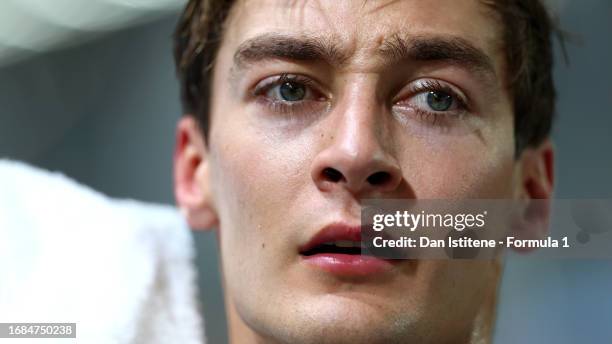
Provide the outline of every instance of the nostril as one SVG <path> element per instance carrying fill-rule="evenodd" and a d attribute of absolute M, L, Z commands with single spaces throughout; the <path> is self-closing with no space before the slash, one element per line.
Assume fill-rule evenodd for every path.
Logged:
<path fill-rule="evenodd" d="M 369 184 L 374 185 L 383 185 L 387 183 L 391 178 L 391 175 L 387 172 L 376 172 L 368 177 L 367 180 Z"/>
<path fill-rule="evenodd" d="M 333 168 L 325 168 L 322 173 L 324 177 L 328 180 L 332 182 L 338 182 L 342 180 L 343 176 L 341 172 Z"/>

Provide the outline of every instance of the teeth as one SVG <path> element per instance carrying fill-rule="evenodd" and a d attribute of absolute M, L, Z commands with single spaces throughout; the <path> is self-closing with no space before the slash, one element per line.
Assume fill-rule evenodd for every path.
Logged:
<path fill-rule="evenodd" d="M 356 243 L 358 248 L 359 247 L 359 243 L 358 242 L 350 241 L 336 241 L 335 244 L 337 247 L 341 247 L 348 248 L 355 247 L 355 245 Z"/>
<path fill-rule="evenodd" d="M 345 248 L 360 248 L 361 246 L 361 242 L 356 241 L 342 240 L 337 240 L 339 241 L 328 242 L 324 243 L 324 245 L 328 245 Z"/>

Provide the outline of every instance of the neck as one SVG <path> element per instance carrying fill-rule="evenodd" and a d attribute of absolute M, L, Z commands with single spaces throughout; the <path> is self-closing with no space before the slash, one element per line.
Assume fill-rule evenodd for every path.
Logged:
<path fill-rule="evenodd" d="M 502 264 L 500 260 L 497 260 L 494 264 L 494 272 L 493 272 L 488 295 L 486 295 L 479 311 L 475 319 L 470 344 L 487 344 L 492 342 L 494 326 L 496 318 L 496 314 L 498 295 L 498 290 L 501 284 Z"/>

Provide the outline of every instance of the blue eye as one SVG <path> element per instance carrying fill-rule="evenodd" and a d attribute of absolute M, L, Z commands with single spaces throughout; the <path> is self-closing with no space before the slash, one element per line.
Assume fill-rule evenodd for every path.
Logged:
<path fill-rule="evenodd" d="M 449 127 L 453 125 L 454 121 L 460 119 L 469 112 L 468 100 L 464 93 L 457 87 L 446 82 L 433 79 L 420 79 L 408 85 L 407 90 L 408 94 L 403 96 L 402 99 L 394 103 L 394 108 L 402 113 L 414 115 L 419 120 L 429 125 L 436 126 L 444 126 Z"/>
<path fill-rule="evenodd" d="M 430 113 L 440 113 L 446 115 L 450 115 L 459 113 L 467 108 L 464 98 L 459 91 L 448 85 L 436 80 L 421 80 L 413 86 L 411 91 L 413 96 L 404 101 L 400 102 L 400 104 L 409 106 L 415 110 Z"/>
<path fill-rule="evenodd" d="M 449 110 L 453 104 L 454 98 L 452 95 L 442 91 L 428 91 L 426 100 L 427 104 L 432 110 L 440 112 Z"/>
<path fill-rule="evenodd" d="M 291 81 L 286 81 L 279 85 L 278 94 L 279 92 L 280 97 L 283 101 L 294 102 L 303 100 L 305 96 L 307 91 L 305 86 L 299 83 Z"/>
<path fill-rule="evenodd" d="M 256 89 L 255 94 L 261 94 L 273 101 L 278 101 L 288 103 L 296 103 L 311 100 L 316 100 L 318 96 L 311 82 L 308 78 L 297 75 L 283 74 L 277 77 L 267 80 L 261 83 Z"/>
<path fill-rule="evenodd" d="M 264 105 L 269 113 L 273 113 L 297 115 L 312 115 L 328 109 L 330 99 L 318 90 L 322 89 L 316 81 L 308 76 L 296 74 L 289 74 L 285 73 L 267 78 L 259 82 L 255 87 L 252 93 L 259 104 Z"/>

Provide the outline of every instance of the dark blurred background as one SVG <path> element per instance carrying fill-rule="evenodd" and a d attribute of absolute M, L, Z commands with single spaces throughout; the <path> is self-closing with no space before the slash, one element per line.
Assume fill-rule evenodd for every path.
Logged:
<path fill-rule="evenodd" d="M 47 18 L 41 15 L 41 6 L 68 4 L 71 0 L 47 2 L 31 0 L 6 0 L 0 6 L 0 156 L 21 160 L 52 170 L 57 170 L 110 196 L 170 204 L 174 203 L 172 188 L 172 156 L 175 124 L 181 113 L 171 54 L 171 34 L 183 1 L 149 0 L 149 8 L 138 8 L 147 1 L 106 0 L 112 4 L 102 9 L 88 8 L 96 25 L 76 24 L 71 26 L 51 15 Z M 612 198 L 612 110 L 605 101 L 612 99 L 612 2 L 608 0 L 555 1 L 563 28 L 573 34 L 574 42 L 567 45 L 569 64 L 565 64 L 557 48 L 556 82 L 559 94 L 558 117 L 553 135 L 557 149 L 556 174 L 556 198 Z M 507 263 L 502 287 L 495 343 L 612 343 L 612 261 L 514 259 Z M 213 233 L 193 232 L 197 248 L 201 302 L 210 344 L 227 342 L 225 319 L 219 277 L 216 241 Z M 28 5 L 35 9 L 30 15 Z"/>

